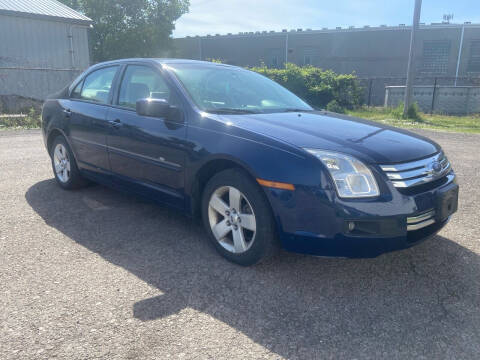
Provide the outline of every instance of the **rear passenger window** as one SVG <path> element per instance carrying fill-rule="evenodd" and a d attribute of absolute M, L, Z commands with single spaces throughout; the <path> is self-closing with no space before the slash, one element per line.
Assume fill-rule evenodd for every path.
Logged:
<path fill-rule="evenodd" d="M 140 99 L 149 98 L 165 99 L 170 103 L 170 90 L 159 72 L 149 67 L 138 65 L 129 65 L 126 70 L 121 84 L 118 102 L 119 105 L 132 108 L 136 108 L 136 101 Z"/>
<path fill-rule="evenodd" d="M 80 98 L 86 100 L 92 101 L 104 104 L 108 102 L 108 98 L 112 84 L 114 78 L 117 70 L 118 66 L 109 67 L 100 69 L 95 71 L 90 74 L 85 78 L 83 88 L 82 87 Z"/>

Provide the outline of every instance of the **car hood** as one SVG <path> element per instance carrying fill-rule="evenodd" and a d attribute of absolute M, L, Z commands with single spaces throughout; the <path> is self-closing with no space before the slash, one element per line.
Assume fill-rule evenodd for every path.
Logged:
<path fill-rule="evenodd" d="M 236 115 L 221 115 L 221 119 L 229 124 L 257 134 L 261 134 L 298 147 L 329 150 L 350 154 L 371 163 L 383 164 L 405 162 L 429 156 L 440 151 L 439 145 L 426 138 L 410 132 L 367 120 L 321 111 L 323 112 L 300 112 Z"/>

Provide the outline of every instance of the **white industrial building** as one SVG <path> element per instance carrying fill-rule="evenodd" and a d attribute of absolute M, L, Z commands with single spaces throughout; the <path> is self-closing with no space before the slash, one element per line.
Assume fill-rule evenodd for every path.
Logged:
<path fill-rule="evenodd" d="M 87 30 L 92 25 L 92 20 L 55 0 L 0 0 L 0 97 L 7 95 L 15 95 L 40 100 L 44 100 L 46 96 L 59 90 L 67 84 L 90 64 Z"/>

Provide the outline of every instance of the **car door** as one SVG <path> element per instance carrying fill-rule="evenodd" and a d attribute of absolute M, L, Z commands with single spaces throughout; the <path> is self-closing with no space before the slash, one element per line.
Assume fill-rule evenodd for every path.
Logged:
<path fill-rule="evenodd" d="M 107 140 L 109 158 L 112 172 L 117 180 L 128 183 L 143 191 L 154 189 L 156 199 L 183 208 L 184 169 L 186 144 L 186 127 L 183 121 L 173 121 L 166 118 L 157 118 L 137 115 L 136 110 L 136 101 L 145 98 L 156 98 L 168 100 L 169 104 L 181 108 L 180 99 L 174 87 L 169 85 L 159 69 L 152 66 L 140 64 L 129 64 L 123 71 L 114 103 L 108 114 L 107 120 L 112 124 Z"/>
<path fill-rule="evenodd" d="M 89 73 L 73 90 L 67 105 L 64 111 L 69 119 L 69 135 L 79 168 L 97 173 L 108 173 L 110 169 L 108 156 L 106 146 L 106 140 L 110 127 L 107 120 L 107 115 L 112 92 L 112 87 L 117 72 L 120 67 L 118 65 L 100 68 Z"/>

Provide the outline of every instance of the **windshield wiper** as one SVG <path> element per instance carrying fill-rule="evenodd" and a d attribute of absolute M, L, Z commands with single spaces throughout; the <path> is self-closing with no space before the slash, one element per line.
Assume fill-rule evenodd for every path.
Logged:
<path fill-rule="evenodd" d="M 214 108 L 212 109 L 206 109 L 205 112 L 212 113 L 219 113 L 223 114 L 227 113 L 234 114 L 254 114 L 259 112 L 257 111 L 245 109 L 235 108 Z"/>

